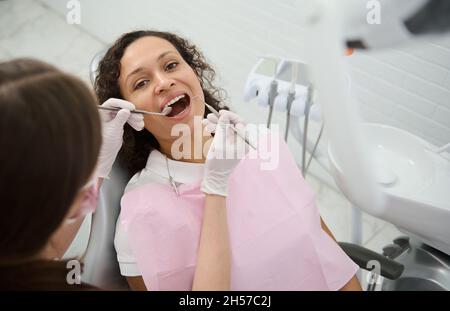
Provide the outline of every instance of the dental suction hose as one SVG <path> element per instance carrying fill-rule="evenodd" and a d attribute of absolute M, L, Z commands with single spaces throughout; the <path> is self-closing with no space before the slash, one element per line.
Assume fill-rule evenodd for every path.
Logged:
<path fill-rule="evenodd" d="M 291 92 L 291 90 L 288 94 L 287 103 L 287 115 L 286 120 L 285 137 L 284 136 L 286 142 L 287 142 L 289 130 L 290 128 L 291 110 L 292 104 L 295 99 L 295 92 Z"/>
<path fill-rule="evenodd" d="M 303 133 L 302 156 L 302 173 L 303 177 L 305 177 L 306 169 L 306 147 L 307 135 L 309 119 L 310 110 L 312 105 L 313 92 L 313 88 L 311 84 L 309 84 L 307 90 L 307 97 L 305 105 L 305 112 L 304 129 Z"/>
<path fill-rule="evenodd" d="M 275 98 L 278 94 L 278 83 L 276 79 L 275 79 L 271 82 L 269 92 L 269 112 L 267 124 L 267 128 L 270 128 L 272 117 L 274 105 L 274 102 Z"/>
<path fill-rule="evenodd" d="M 287 100 L 287 109 L 286 122 L 285 137 L 285 141 L 287 142 L 290 125 L 291 111 L 292 104 L 295 99 L 296 89 L 295 91 L 297 81 L 298 79 L 298 73 L 299 67 L 298 63 L 291 63 L 291 82 Z"/>

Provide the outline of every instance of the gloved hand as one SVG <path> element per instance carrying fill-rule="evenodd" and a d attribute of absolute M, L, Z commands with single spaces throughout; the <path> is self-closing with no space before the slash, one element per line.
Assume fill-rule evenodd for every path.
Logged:
<path fill-rule="evenodd" d="M 205 165 L 205 172 L 201 187 L 202 191 L 209 194 L 214 194 L 223 196 L 227 196 L 228 192 L 228 179 L 230 174 L 244 156 L 248 147 L 242 139 L 232 130 L 231 126 L 233 126 L 241 133 L 245 133 L 245 125 L 242 120 L 237 114 L 225 110 L 221 110 L 218 118 L 214 114 L 210 114 L 202 121 L 205 126 L 205 130 L 211 133 L 215 132 L 207 157 Z"/>
<path fill-rule="evenodd" d="M 122 108 L 119 112 L 103 110 L 99 110 L 102 121 L 102 136 L 103 140 L 98 160 L 96 173 L 98 178 L 108 178 L 113 165 L 119 151 L 123 143 L 124 125 L 126 122 L 136 130 L 139 131 L 144 128 L 144 118 L 142 114 L 132 113 L 130 111 L 135 110 L 135 106 L 131 103 L 125 100 L 113 98 L 110 98 L 102 104 L 103 107 Z"/>

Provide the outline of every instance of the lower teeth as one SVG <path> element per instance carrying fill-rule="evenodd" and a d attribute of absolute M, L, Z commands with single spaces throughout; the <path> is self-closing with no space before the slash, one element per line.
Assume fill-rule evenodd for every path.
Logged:
<path fill-rule="evenodd" d="M 170 116 L 174 116 L 178 115 L 186 109 L 186 106 L 182 107 L 180 107 L 174 108 L 172 105 L 172 113 L 171 111 Z"/>

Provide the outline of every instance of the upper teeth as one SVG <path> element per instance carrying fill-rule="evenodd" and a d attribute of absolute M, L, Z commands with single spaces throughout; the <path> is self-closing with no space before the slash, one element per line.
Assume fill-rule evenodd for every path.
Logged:
<path fill-rule="evenodd" d="M 186 97 L 185 96 L 184 93 L 183 95 L 178 96 L 174 98 L 165 105 L 165 107 L 167 107 L 173 104 L 182 98 Z"/>

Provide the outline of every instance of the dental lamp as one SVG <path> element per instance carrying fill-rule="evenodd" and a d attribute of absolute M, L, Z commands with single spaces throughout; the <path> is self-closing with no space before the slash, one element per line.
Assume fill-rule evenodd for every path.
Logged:
<path fill-rule="evenodd" d="M 431 148 L 429 143 L 403 130 L 383 125 L 371 124 L 361 124 L 358 120 L 345 76 L 346 69 L 342 57 L 344 48 L 379 49 L 404 45 L 423 38 L 441 35 L 450 31 L 450 2 L 443 0 L 349 0 L 341 1 L 319 0 L 300 0 L 296 2 L 300 16 L 299 20 L 307 35 L 302 37 L 307 50 L 305 59 L 312 70 L 310 74 L 314 87 L 320 95 L 316 100 L 321 108 L 328 135 L 328 155 L 332 174 L 337 185 L 354 206 L 376 217 L 391 223 L 417 241 L 408 245 L 402 259 L 405 269 L 403 279 L 397 283 L 396 288 L 437 289 L 450 289 L 449 269 L 450 255 L 450 195 L 445 186 L 450 184 L 450 163 L 433 150 L 447 150 L 446 146 L 440 148 Z M 414 165 L 409 171 L 404 169 L 393 173 L 396 161 Z M 406 162 L 409 156 L 414 156 L 410 162 Z M 414 259 L 421 257 L 421 263 Z"/>
<path fill-rule="evenodd" d="M 424 36 L 431 36 L 442 35 L 450 30 L 450 2 L 445 0 L 369 0 L 365 1 L 355 0 L 345 0 L 340 2 L 337 10 L 340 14 L 342 29 L 342 33 L 347 46 L 351 48 L 376 49 L 393 47 L 394 46 L 407 44 Z"/>

